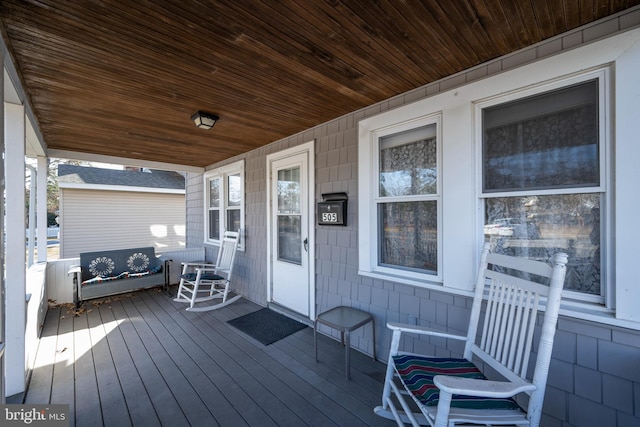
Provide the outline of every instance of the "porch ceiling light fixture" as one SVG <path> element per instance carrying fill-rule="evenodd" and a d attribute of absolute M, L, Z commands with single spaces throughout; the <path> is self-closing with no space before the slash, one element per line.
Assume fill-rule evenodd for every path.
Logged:
<path fill-rule="evenodd" d="M 197 127 L 203 129 L 211 129 L 220 118 L 216 115 L 205 112 L 199 110 L 190 117 L 194 122 Z"/>

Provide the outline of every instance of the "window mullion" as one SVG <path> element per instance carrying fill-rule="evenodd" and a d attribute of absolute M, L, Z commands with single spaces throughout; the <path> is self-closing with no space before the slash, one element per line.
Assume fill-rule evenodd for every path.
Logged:
<path fill-rule="evenodd" d="M 244 160 L 204 173 L 204 182 L 205 190 L 204 199 L 205 243 L 218 244 L 222 234 L 227 228 L 240 229 L 242 234 L 244 210 Z M 241 233 L 238 250 L 244 250 L 244 241 Z M 215 195 L 217 203 L 211 203 L 212 191 Z M 233 183 L 228 182 L 232 179 Z"/>

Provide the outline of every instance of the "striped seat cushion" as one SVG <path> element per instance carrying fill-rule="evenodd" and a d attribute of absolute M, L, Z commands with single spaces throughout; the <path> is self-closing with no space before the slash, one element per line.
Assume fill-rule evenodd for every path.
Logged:
<path fill-rule="evenodd" d="M 226 280 L 225 277 L 216 274 L 210 273 L 206 273 L 201 275 L 200 279 L 202 280 L 211 281 Z M 189 273 L 181 275 L 181 279 L 182 278 L 188 281 L 192 282 L 196 280 L 197 273 Z"/>
<path fill-rule="evenodd" d="M 465 359 L 447 358 L 433 358 L 409 355 L 393 356 L 395 367 L 402 382 L 418 401 L 427 406 L 436 406 L 439 399 L 439 389 L 434 385 L 433 378 L 437 375 L 443 375 L 482 379 L 487 379 L 473 364 Z M 469 396 L 453 395 L 451 406 L 455 407 L 473 409 L 521 409 L 512 398 L 486 398 Z"/>

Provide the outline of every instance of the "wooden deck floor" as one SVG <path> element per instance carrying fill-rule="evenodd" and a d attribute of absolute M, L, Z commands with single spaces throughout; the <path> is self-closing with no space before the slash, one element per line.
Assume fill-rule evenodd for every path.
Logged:
<path fill-rule="evenodd" d="M 85 304 L 87 311 L 75 317 L 66 307 L 51 308 L 46 319 L 31 381 L 26 396 L 26 404 L 70 403 L 71 426 L 234 426 L 389 426 L 395 424 L 374 415 L 373 409 L 380 401 L 384 365 L 357 351 L 351 353 L 351 381 L 346 380 L 344 374 L 344 353 L 338 342 L 319 335 L 319 363 L 315 362 L 313 347 L 313 329 L 307 328 L 266 347 L 228 325 L 225 321 L 262 308 L 243 299 L 225 308 L 207 313 L 188 313 L 182 304 L 174 303 L 166 293 L 151 290 L 130 294 L 99 305 Z"/>

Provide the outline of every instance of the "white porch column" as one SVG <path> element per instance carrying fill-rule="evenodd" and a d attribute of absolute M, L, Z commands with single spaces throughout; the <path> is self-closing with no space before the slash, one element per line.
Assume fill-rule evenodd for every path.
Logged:
<path fill-rule="evenodd" d="M 48 166 L 47 158 L 39 155 L 37 158 L 37 240 L 37 262 L 43 262 L 47 260 L 47 188 Z"/>
<path fill-rule="evenodd" d="M 25 345 L 26 310 L 26 248 L 25 225 L 25 119 L 24 106 L 5 102 L 5 168 L 6 202 L 6 318 L 6 353 L 5 362 L 6 396 L 11 396 L 25 391 L 26 356 Z"/>
<path fill-rule="evenodd" d="M 4 294 L 5 284 L 4 276 L 5 268 L 5 255 L 3 250 L 1 250 L 4 246 L 4 232 L 5 204 L 0 202 L 0 405 L 6 403 L 5 384 L 5 352 L 6 348 L 5 331 L 5 292 Z M 4 194 L 5 186 L 4 178 L 5 164 L 3 155 L 5 151 L 4 118 L 4 101 L 5 97 L 4 88 L 4 66 L 0 67 L 3 73 L 0 79 L 0 111 L 0 194 Z M 4 42 L 0 48 L 0 64 L 4 64 Z"/>
<path fill-rule="evenodd" d="M 29 169 L 30 175 L 30 184 L 28 218 L 28 249 L 27 247 L 28 256 L 27 267 L 30 267 L 35 262 L 34 257 L 35 248 L 36 230 L 37 225 L 36 222 L 36 212 L 37 204 L 36 200 L 37 192 L 37 175 L 36 168 L 29 165 L 24 165 Z"/>

